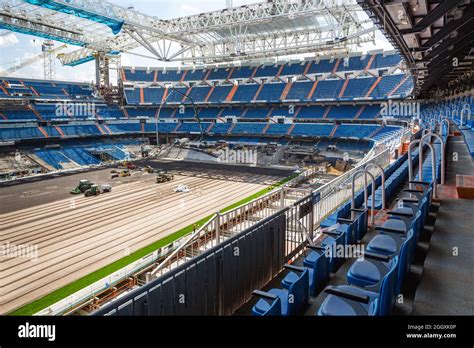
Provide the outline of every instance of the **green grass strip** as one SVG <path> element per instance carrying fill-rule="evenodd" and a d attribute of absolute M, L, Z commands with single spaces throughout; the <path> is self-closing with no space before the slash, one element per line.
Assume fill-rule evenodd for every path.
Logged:
<path fill-rule="evenodd" d="M 200 226 L 212 217 L 212 214 L 194 223 L 189 225 L 170 235 L 134 252 L 127 256 L 116 261 L 77 280 L 41 298 L 19 308 L 9 313 L 8 315 L 17 316 L 27 316 L 32 315 L 49 306 L 65 298 L 107 276 L 125 267 L 131 263 L 138 260 L 160 248 L 169 244 L 193 231 L 194 226 Z M 237 202 L 219 211 L 223 213 L 241 205 L 251 201 L 286 183 L 297 176 L 299 174 L 294 174 L 288 177 Z"/>

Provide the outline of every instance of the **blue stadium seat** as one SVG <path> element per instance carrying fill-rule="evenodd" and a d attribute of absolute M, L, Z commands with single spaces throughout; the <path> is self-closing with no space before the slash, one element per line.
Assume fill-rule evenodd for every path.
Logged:
<path fill-rule="evenodd" d="M 343 285 L 334 287 L 332 286 L 325 289 L 324 291 L 329 294 L 324 300 L 319 309 L 316 315 L 323 316 L 358 316 L 389 315 L 393 306 L 396 280 L 398 269 L 398 258 L 396 255 L 392 260 L 390 269 L 382 279 L 379 286 L 362 288 L 348 285 Z"/>
<path fill-rule="evenodd" d="M 298 314 L 304 309 L 308 302 L 309 294 L 309 272 L 307 268 L 303 267 L 298 267 L 290 265 L 286 265 L 283 267 L 298 274 L 298 278 L 296 281 L 292 282 L 288 289 L 274 288 L 268 291 L 268 293 L 279 297 L 281 304 L 281 315 L 286 316 Z M 255 316 L 261 316 L 268 312 L 271 305 L 268 301 L 261 299 L 252 307 L 252 314 Z"/>

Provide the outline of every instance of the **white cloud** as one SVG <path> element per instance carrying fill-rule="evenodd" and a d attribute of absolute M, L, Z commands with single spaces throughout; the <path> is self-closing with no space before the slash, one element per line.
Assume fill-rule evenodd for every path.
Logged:
<path fill-rule="evenodd" d="M 12 46 L 18 43 L 19 41 L 17 37 L 14 33 L 8 33 L 4 35 L 1 35 L 0 38 L 0 47 L 4 48 Z"/>

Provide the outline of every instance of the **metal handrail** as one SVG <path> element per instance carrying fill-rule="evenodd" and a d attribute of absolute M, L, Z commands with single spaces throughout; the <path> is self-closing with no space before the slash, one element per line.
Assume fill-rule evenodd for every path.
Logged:
<path fill-rule="evenodd" d="M 441 145 L 441 184 L 444 185 L 445 183 L 445 156 L 446 148 L 445 150 L 446 145 L 442 137 L 435 133 L 429 133 L 425 135 L 420 139 L 420 143 L 423 144 L 427 138 L 431 139 L 431 137 L 434 137 L 440 141 Z M 420 153 L 419 162 L 421 163 L 420 167 L 422 166 L 423 148 L 422 144 L 420 147 Z M 420 180 L 422 180 L 422 176 L 421 167 L 420 170 Z"/>
<path fill-rule="evenodd" d="M 352 177 L 351 198 L 351 208 L 354 209 L 356 208 L 355 203 L 355 183 L 356 179 L 360 174 L 364 174 L 364 206 L 367 207 L 368 203 L 368 189 L 367 178 L 368 174 L 371 178 L 372 184 L 372 190 L 371 194 L 372 198 L 371 211 L 371 223 L 374 224 L 374 214 L 375 192 L 375 179 L 373 175 L 366 169 L 361 169 L 355 172 Z M 353 221 L 355 215 L 353 210 L 351 213 L 351 218 Z"/>
<path fill-rule="evenodd" d="M 379 165 L 374 163 L 370 163 L 366 165 L 366 170 L 368 170 L 368 168 L 373 167 L 377 168 L 380 170 L 381 174 L 382 196 L 382 209 L 384 210 L 386 207 L 386 199 L 385 180 L 385 172 L 383 168 Z"/>

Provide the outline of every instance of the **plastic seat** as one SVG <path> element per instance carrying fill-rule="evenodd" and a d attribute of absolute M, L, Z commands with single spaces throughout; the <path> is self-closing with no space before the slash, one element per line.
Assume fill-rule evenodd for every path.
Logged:
<path fill-rule="evenodd" d="M 311 255 L 312 253 L 311 259 L 314 264 L 312 268 L 308 268 L 308 272 L 309 294 L 314 297 L 318 291 L 323 288 L 329 279 L 329 260 L 326 254 L 326 249 L 322 247 L 314 246 L 309 246 L 306 248 L 312 249 Z M 298 280 L 299 276 L 294 272 L 289 272 L 282 281 L 282 286 L 287 289 L 289 289 L 291 285 Z"/>
<path fill-rule="evenodd" d="M 347 274 L 347 279 L 349 284 L 363 287 L 372 286 L 376 286 L 390 269 L 392 260 L 389 257 L 367 253 L 365 255 L 365 259 L 356 261 L 350 268 Z M 400 293 L 407 272 L 411 263 L 411 256 L 414 238 L 413 237 L 413 231 L 410 230 L 400 250 L 399 258 L 398 275 L 396 285 L 396 294 Z"/>
<path fill-rule="evenodd" d="M 272 304 L 269 300 L 270 297 L 274 301 L 277 296 L 281 304 L 279 313 L 274 313 L 272 310 L 273 315 L 281 315 L 285 316 L 297 314 L 308 304 L 309 291 L 308 282 L 309 272 L 307 268 L 288 265 L 283 267 L 298 274 L 298 278 L 286 289 L 273 288 L 267 292 L 259 291 L 254 291 L 254 295 L 261 297 L 252 308 L 252 314 L 255 316 L 260 316 L 269 315 L 268 313 Z"/>
<path fill-rule="evenodd" d="M 319 309 L 317 315 L 322 316 L 361 315 L 389 315 L 393 306 L 395 296 L 394 295 L 396 276 L 398 269 L 398 256 L 394 256 L 390 269 L 385 275 L 377 288 L 368 287 L 366 288 L 360 288 L 349 285 L 345 285 L 334 287 L 327 287 L 324 291 L 329 294 L 324 300 Z"/>

